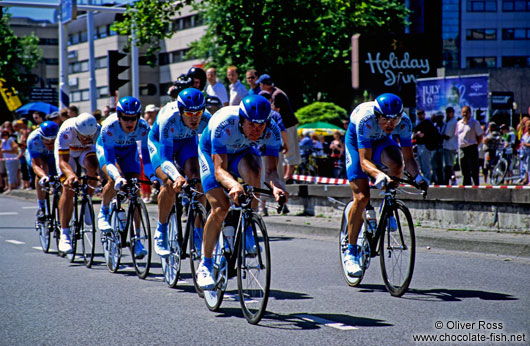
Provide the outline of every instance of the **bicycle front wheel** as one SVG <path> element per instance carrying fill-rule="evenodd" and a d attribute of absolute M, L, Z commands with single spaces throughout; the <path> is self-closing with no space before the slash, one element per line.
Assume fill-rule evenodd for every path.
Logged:
<path fill-rule="evenodd" d="M 80 228 L 79 220 L 76 220 L 75 215 L 74 213 L 70 222 L 70 236 L 71 242 L 72 252 L 66 255 L 67 259 L 72 263 L 74 262 L 76 257 L 77 243 L 80 236 L 80 231 L 79 226 Z M 75 204 L 73 208 L 78 208 L 77 218 L 79 218 L 79 216 L 80 210 L 79 205 Z"/>
<path fill-rule="evenodd" d="M 143 201 L 139 198 L 132 214 L 133 215 L 132 220 L 129 220 L 130 228 L 130 249 L 137 276 L 142 279 L 145 279 L 149 273 L 151 262 L 151 232 L 148 211 Z"/>
<path fill-rule="evenodd" d="M 398 200 L 394 205 L 393 209 L 386 208 L 380 221 L 384 223 L 383 233 L 380 239 L 379 249 L 381 269 L 383 280 L 387 289 L 392 296 L 401 297 L 407 290 L 412 278 L 415 261 L 415 235 L 412 217 L 408 209 L 403 202 Z M 390 221 L 391 216 L 395 218 L 395 223 Z"/>
<path fill-rule="evenodd" d="M 251 225 L 247 225 L 247 229 L 242 234 L 243 237 L 240 243 L 237 269 L 238 289 L 240 302 L 243 313 L 248 322 L 252 324 L 257 324 L 261 319 L 265 312 L 269 296 L 271 275 L 271 263 L 269 243 L 269 239 L 265 225 L 261 217 L 256 214 L 252 214 Z M 247 248 L 247 236 L 246 232 L 252 230 L 254 236 L 255 246 L 253 251 Z"/>
<path fill-rule="evenodd" d="M 207 212 L 203 205 L 199 203 L 196 208 L 192 209 L 188 217 L 186 225 L 186 231 L 189 235 L 190 266 L 193 281 L 196 292 L 200 297 L 204 297 L 203 291 L 197 283 L 196 274 L 201 260 L 202 248 L 202 236 L 206 219 Z M 195 234 L 195 229 L 197 229 L 199 234 Z"/>
<path fill-rule="evenodd" d="M 170 253 L 166 258 L 161 257 L 162 267 L 164 273 L 164 277 L 169 287 L 174 288 L 177 284 L 179 278 L 181 265 L 181 254 L 182 250 L 180 244 L 179 230 L 180 224 L 180 220 L 174 207 L 168 217 L 168 240 Z"/>
<path fill-rule="evenodd" d="M 115 207 L 111 207 L 111 211 L 109 217 L 111 228 L 110 232 L 102 236 L 102 243 L 104 250 L 105 260 L 108 268 L 110 272 L 115 273 L 117 272 L 120 264 L 121 258 L 121 251 L 122 241 L 120 229 L 120 221 L 118 215 L 118 211 Z"/>
<path fill-rule="evenodd" d="M 57 255 L 63 256 L 59 250 L 60 232 L 60 216 L 58 206 L 58 197 L 56 200 L 54 196 L 54 198 L 52 210 L 52 221 L 50 224 L 50 228 L 51 226 L 50 232 L 53 232 L 56 242 Z"/>
<path fill-rule="evenodd" d="M 52 225 L 53 221 L 50 215 L 45 215 L 45 221 L 40 222 L 39 220 L 36 220 L 35 225 L 36 230 L 39 234 L 39 238 L 42 250 L 45 254 L 49 252 L 50 242 L 50 234 L 52 230 L 53 232 Z M 46 205 L 49 206 L 49 198 L 47 195 L 46 200 Z M 48 206 L 46 209 L 46 213 L 50 212 Z"/>
<path fill-rule="evenodd" d="M 212 259 L 214 263 L 214 278 L 216 285 L 213 290 L 206 290 L 202 291 L 207 306 L 210 311 L 217 311 L 221 305 L 224 297 L 224 293 L 226 289 L 228 280 L 228 265 L 223 250 L 226 245 L 225 239 L 222 232 L 219 234 L 219 239 L 213 253 Z"/>
<path fill-rule="evenodd" d="M 501 158 L 495 166 L 492 171 L 492 181 L 494 185 L 501 185 L 504 180 L 507 171 L 508 165 L 506 160 L 502 158 Z"/>
<path fill-rule="evenodd" d="M 80 234 L 82 245 L 82 251 L 85 264 L 87 268 L 91 267 L 93 263 L 95 251 L 95 242 L 96 230 L 94 214 L 93 206 L 91 198 L 87 198 L 82 205 L 80 217 Z"/>

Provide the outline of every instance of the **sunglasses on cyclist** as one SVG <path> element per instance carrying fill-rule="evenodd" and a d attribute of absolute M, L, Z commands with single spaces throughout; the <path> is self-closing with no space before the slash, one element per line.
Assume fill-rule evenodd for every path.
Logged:
<path fill-rule="evenodd" d="M 190 118 L 195 117 L 201 116 L 202 115 L 204 111 L 202 110 L 198 110 L 200 111 L 183 111 L 183 115 Z"/>
<path fill-rule="evenodd" d="M 386 116 L 380 112 L 374 111 L 375 114 L 378 120 L 379 121 L 383 120 L 386 123 L 390 123 L 394 125 L 392 126 L 397 126 L 401 120 L 402 116 L 402 114 L 399 114 L 392 117 Z"/>
<path fill-rule="evenodd" d="M 136 116 L 126 116 L 120 115 L 119 118 L 125 122 L 133 122 L 137 121 L 138 117 Z"/>

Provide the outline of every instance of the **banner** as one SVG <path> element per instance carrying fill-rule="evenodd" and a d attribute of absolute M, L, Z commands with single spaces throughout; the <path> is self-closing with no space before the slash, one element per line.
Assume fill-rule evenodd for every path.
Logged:
<path fill-rule="evenodd" d="M 454 77 L 418 79 L 416 87 L 416 108 L 425 110 L 427 116 L 439 111 L 445 113 L 445 109 L 450 106 L 455 109 L 455 115 L 459 116 L 462 107 L 466 105 L 470 106 L 473 114 L 479 109 L 485 112 L 488 110 L 488 81 L 489 75 L 486 74 L 482 75 L 474 75 Z"/>

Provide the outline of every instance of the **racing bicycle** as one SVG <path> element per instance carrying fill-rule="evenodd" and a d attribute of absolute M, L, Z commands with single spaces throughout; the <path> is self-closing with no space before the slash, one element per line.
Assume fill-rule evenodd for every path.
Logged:
<path fill-rule="evenodd" d="M 358 239 L 357 245 L 361 252 L 361 265 L 362 273 L 360 277 L 350 277 L 344 265 L 344 257 L 348 244 L 348 216 L 354 201 L 349 202 L 344 208 L 339 237 L 339 248 L 341 268 L 344 278 L 349 286 L 358 286 L 362 280 L 365 272 L 369 267 L 371 258 L 380 256 L 380 263 L 383 280 L 386 288 L 392 296 L 401 297 L 407 290 L 412 278 L 415 262 L 415 237 L 414 226 L 411 214 L 404 202 L 396 198 L 396 194 L 403 192 L 416 194 L 412 192 L 407 192 L 400 187 L 387 185 L 381 193 L 383 198 L 379 213 L 378 226 L 373 235 L 369 230 L 369 226 L 366 219 L 361 229 Z M 412 180 L 393 177 L 391 179 L 403 184 L 408 184 L 420 189 L 419 185 Z M 389 220 L 393 215 L 395 219 L 395 224 Z M 426 190 L 420 193 L 425 199 Z"/>
<path fill-rule="evenodd" d="M 60 217 L 58 207 L 59 200 L 61 195 L 61 182 L 58 176 L 51 176 L 49 181 L 43 186 L 43 190 L 45 193 L 45 206 L 43 218 L 36 220 L 35 225 L 36 230 L 39 234 L 39 236 L 41 247 L 44 253 L 49 253 L 50 243 L 52 235 L 56 240 L 56 247 L 59 248 L 58 246 L 60 237 Z"/>

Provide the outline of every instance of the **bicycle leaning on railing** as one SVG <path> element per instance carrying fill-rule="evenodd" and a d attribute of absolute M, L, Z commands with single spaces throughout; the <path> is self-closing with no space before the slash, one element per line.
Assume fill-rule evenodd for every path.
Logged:
<path fill-rule="evenodd" d="M 111 201 L 109 215 L 109 219 L 111 227 L 111 231 L 101 235 L 101 240 L 104 251 L 105 260 L 109 270 L 114 273 L 118 271 L 122 255 L 122 248 L 129 247 L 137 276 L 142 279 L 146 278 L 149 272 L 151 263 L 151 232 L 148 211 L 143 201 L 138 195 L 140 188 L 139 183 L 151 184 L 151 182 L 130 178 L 120 191 L 117 191 L 116 197 Z M 126 214 L 122 206 L 127 203 L 128 209 Z"/>
<path fill-rule="evenodd" d="M 237 276 L 239 300 L 243 314 L 249 323 L 256 324 L 261 320 L 266 308 L 270 289 L 271 271 L 271 263 L 268 233 L 264 222 L 260 215 L 252 208 L 251 203 L 254 198 L 258 199 L 255 193 L 265 194 L 272 197 L 272 189 L 266 190 L 243 184 L 245 194 L 240 195 L 239 205 L 231 204 L 228 215 L 224 221 L 218 242 L 213 254 L 215 286 L 213 290 L 204 290 L 204 296 L 207 307 L 212 311 L 218 310 L 222 302 L 229 278 L 234 276 L 235 271 Z M 247 232 L 252 232 L 255 246 L 247 249 Z M 286 198 L 282 196 L 277 210 L 281 211 Z"/>
<path fill-rule="evenodd" d="M 50 179 L 42 188 L 45 193 L 45 204 L 44 215 L 36 220 L 35 225 L 36 230 L 39 234 L 41 247 L 44 253 L 48 253 L 49 252 L 51 236 L 55 237 L 57 250 L 59 254 L 60 224 L 60 217 L 58 208 L 59 200 L 61 195 L 62 187 L 59 176 L 51 176 Z"/>
<path fill-rule="evenodd" d="M 83 261 L 87 268 L 92 267 L 95 251 L 95 239 L 96 229 L 93 206 L 92 200 L 89 192 L 89 188 L 96 189 L 92 186 L 89 186 L 88 181 L 98 181 L 97 178 L 86 176 L 80 176 L 79 181 L 74 182 L 73 187 L 74 195 L 73 214 L 70 223 L 71 239 L 72 253 L 66 255 L 70 262 L 75 262 L 77 242 L 81 239 Z"/>
<path fill-rule="evenodd" d="M 524 174 L 521 176 L 519 167 L 520 163 L 519 155 L 517 153 L 513 154 L 508 154 L 508 148 L 503 148 L 501 149 L 497 149 L 496 154 L 497 159 L 496 163 L 491 172 L 491 182 L 495 185 L 499 185 L 506 181 L 508 183 L 513 183 L 519 180 L 524 179 Z"/>
<path fill-rule="evenodd" d="M 161 259 L 164 278 L 170 288 L 174 288 L 177 284 L 180 274 L 181 263 L 188 255 L 190 259 L 191 272 L 195 288 L 199 296 L 203 297 L 203 292 L 197 284 L 195 275 L 201 259 L 202 234 L 206 220 L 206 210 L 199 199 L 204 194 L 194 188 L 200 181 L 200 179 L 194 178 L 189 181 L 182 187 L 182 191 L 178 194 L 168 219 L 168 242 L 170 254 Z M 187 248 L 189 242 L 189 255 Z"/>
<path fill-rule="evenodd" d="M 376 229 L 372 231 L 369 222 L 365 219 L 358 238 L 357 245 L 361 252 L 361 265 L 362 273 L 360 277 L 350 277 L 344 265 L 344 257 L 348 244 L 348 218 L 353 201 L 349 202 L 344 208 L 339 238 L 340 261 L 343 275 L 349 286 L 358 286 L 362 280 L 365 272 L 368 268 L 372 257 L 380 256 L 380 263 L 383 280 L 387 289 L 392 296 L 401 296 L 407 291 L 413 275 L 415 260 L 415 235 L 413 222 L 411 214 L 404 202 L 396 198 L 396 194 L 402 192 L 413 194 L 420 194 L 425 198 L 426 192 L 415 193 L 406 191 L 400 187 L 386 186 L 382 192 L 383 198 L 379 213 L 379 218 Z M 420 189 L 419 185 L 411 180 L 391 177 L 394 181 L 404 184 L 408 184 Z M 395 222 L 390 220 L 394 216 Z M 371 208 L 370 204 L 367 209 Z"/>

